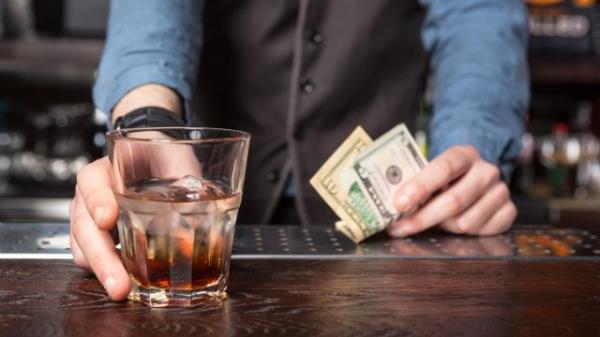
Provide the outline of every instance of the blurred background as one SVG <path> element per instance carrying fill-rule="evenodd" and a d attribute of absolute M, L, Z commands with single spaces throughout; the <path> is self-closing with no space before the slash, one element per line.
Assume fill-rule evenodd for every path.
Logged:
<path fill-rule="evenodd" d="M 91 105 L 91 89 L 102 50 L 108 12 L 108 0 L 0 0 L 0 220 L 68 220 L 68 202 L 73 193 L 75 177 L 79 169 L 102 154 L 104 145 L 105 118 Z M 532 84 L 532 103 L 527 115 L 527 132 L 523 138 L 523 152 L 511 181 L 512 195 L 520 210 L 518 222 L 529 224 L 581 225 L 596 224 L 600 214 L 600 86 L 600 4 L 595 0 L 526 0 L 528 8 L 531 40 L 529 54 Z M 425 96 L 419 118 L 417 137 L 426 149 L 427 138 L 425 131 L 433 103 L 429 91 Z"/>

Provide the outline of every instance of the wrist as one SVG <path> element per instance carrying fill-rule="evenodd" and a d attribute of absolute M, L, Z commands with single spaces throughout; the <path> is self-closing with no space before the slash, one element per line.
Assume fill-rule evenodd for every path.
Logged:
<path fill-rule="evenodd" d="M 113 107 L 111 115 L 111 125 L 114 125 L 117 118 L 127 115 L 129 113 L 141 108 L 150 107 L 155 107 L 162 108 L 183 117 L 183 105 L 181 97 L 171 88 L 158 84 L 144 84 L 132 90 L 120 99 L 120 101 Z"/>

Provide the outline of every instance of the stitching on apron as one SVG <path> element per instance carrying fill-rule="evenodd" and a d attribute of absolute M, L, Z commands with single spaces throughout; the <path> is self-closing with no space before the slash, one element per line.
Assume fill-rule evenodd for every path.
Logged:
<path fill-rule="evenodd" d="M 299 9 L 294 37 L 293 55 L 292 68 L 290 80 L 290 89 L 286 123 L 286 137 L 289 149 L 288 155 L 278 184 L 262 219 L 262 223 L 266 223 L 270 220 L 287 182 L 290 171 L 292 174 L 292 181 L 294 185 L 296 194 L 295 199 L 296 207 L 298 207 L 298 214 L 304 226 L 309 222 L 305 212 L 303 203 L 298 201 L 302 198 L 302 192 L 300 188 L 299 173 L 292 168 L 297 167 L 297 152 L 295 146 L 295 141 L 293 135 L 295 123 L 295 118 L 298 102 L 298 86 L 302 63 L 303 41 L 303 33 L 306 20 L 308 4 L 308 0 L 300 0 L 299 5 Z"/>

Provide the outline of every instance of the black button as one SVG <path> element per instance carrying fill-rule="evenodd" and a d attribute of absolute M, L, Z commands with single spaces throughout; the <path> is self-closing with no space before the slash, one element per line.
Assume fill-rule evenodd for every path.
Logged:
<path fill-rule="evenodd" d="M 316 87 L 316 85 L 310 80 L 305 80 L 300 83 L 300 87 L 303 93 L 308 94 L 309 94 L 315 91 Z"/>
<path fill-rule="evenodd" d="M 322 44 L 324 39 L 322 34 L 315 30 L 310 30 L 310 29 L 306 31 L 307 40 L 316 45 L 320 45 Z"/>
<path fill-rule="evenodd" d="M 303 127 L 299 126 L 297 126 L 293 134 L 294 138 L 299 141 L 301 141 L 305 139 L 306 133 L 305 129 Z"/>
<path fill-rule="evenodd" d="M 279 176 L 280 176 L 279 170 L 274 169 L 274 170 L 269 171 L 267 174 L 267 178 L 269 182 L 275 183 L 279 180 Z"/>

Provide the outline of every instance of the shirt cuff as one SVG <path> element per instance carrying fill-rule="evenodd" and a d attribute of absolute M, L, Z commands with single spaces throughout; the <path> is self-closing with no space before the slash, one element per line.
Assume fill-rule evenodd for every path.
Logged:
<path fill-rule="evenodd" d="M 488 162 L 498 166 L 501 172 L 503 181 L 508 182 L 514 167 L 514 161 L 517 157 L 520 151 L 521 145 L 520 139 L 514 139 L 512 134 L 501 126 L 495 125 L 475 119 L 470 121 L 456 121 L 441 123 L 434 122 L 431 127 L 431 145 L 428 158 L 433 159 L 451 147 L 459 145 L 471 145 L 478 149 L 481 157 Z"/>

